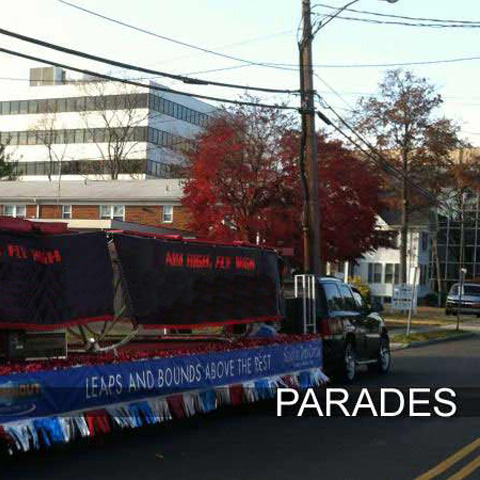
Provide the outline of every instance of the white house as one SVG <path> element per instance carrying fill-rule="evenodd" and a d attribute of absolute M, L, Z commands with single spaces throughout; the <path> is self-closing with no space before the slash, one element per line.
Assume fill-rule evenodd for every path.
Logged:
<path fill-rule="evenodd" d="M 207 124 L 209 117 L 216 109 L 210 105 L 192 98 L 154 89 L 157 84 L 151 80 L 145 88 L 87 78 L 80 80 L 67 80 L 63 70 L 55 67 L 30 69 L 30 84 L 19 88 L 13 93 L 5 94 L 0 100 L 0 143 L 8 145 L 6 152 L 16 164 L 20 179 L 27 180 L 56 180 L 60 174 L 62 180 L 107 179 L 111 173 L 108 167 L 108 159 L 115 155 L 122 158 L 117 179 L 142 179 L 150 177 L 166 177 L 174 175 L 174 166 L 182 163 L 181 149 Z"/>
<path fill-rule="evenodd" d="M 391 211 L 382 213 L 382 215 L 377 217 L 377 229 L 394 232 L 396 245 L 394 248 L 383 248 L 365 254 L 354 263 L 347 262 L 338 266 L 338 271 L 343 278 L 358 276 L 370 285 L 372 296 L 384 302 L 390 303 L 393 292 L 393 286 L 399 283 L 400 251 L 399 247 L 400 237 L 400 225 L 398 213 Z M 416 275 L 417 294 L 419 299 L 431 292 L 430 281 L 430 269 L 431 247 L 430 228 L 428 214 L 421 213 L 411 215 L 408 235 L 407 258 L 407 282 L 413 284 L 415 275 L 415 267 L 418 267 Z M 334 268 L 330 267 L 330 272 L 327 268 L 327 273 L 333 273 Z"/>

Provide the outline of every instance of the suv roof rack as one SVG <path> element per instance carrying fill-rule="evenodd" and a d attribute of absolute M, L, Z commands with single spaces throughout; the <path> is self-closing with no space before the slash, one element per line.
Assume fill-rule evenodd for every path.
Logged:
<path fill-rule="evenodd" d="M 340 283 L 344 283 L 344 281 L 338 278 L 333 276 L 330 276 L 326 275 L 328 276 L 323 276 L 318 279 L 321 281 L 334 281 Z"/>

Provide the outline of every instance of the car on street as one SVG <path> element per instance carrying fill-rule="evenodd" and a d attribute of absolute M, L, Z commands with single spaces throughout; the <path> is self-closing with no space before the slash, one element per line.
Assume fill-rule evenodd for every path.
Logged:
<path fill-rule="evenodd" d="M 358 289 L 354 286 L 332 277 L 316 277 L 315 291 L 316 326 L 323 339 L 325 370 L 338 376 L 349 383 L 355 379 L 359 367 L 365 365 L 371 370 L 381 373 L 387 373 L 391 365 L 391 358 L 389 336 L 385 323 L 379 312 L 379 308 L 371 308 L 367 303 Z M 286 297 L 287 329 L 300 333 L 302 325 L 301 321 L 302 303 L 299 298 L 290 298 Z"/>
<path fill-rule="evenodd" d="M 457 314 L 458 311 L 463 314 L 470 314 L 480 316 L 480 284 L 474 283 L 464 283 L 462 287 L 459 283 L 455 283 L 451 288 L 447 297 L 446 302 L 445 311 L 446 315 L 452 315 Z"/>

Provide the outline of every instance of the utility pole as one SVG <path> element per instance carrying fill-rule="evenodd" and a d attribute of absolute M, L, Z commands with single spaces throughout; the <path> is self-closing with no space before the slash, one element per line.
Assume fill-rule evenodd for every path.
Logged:
<path fill-rule="evenodd" d="M 319 179 L 317 157 L 317 141 L 315 123 L 315 113 L 312 59 L 312 46 L 313 36 L 312 32 L 310 0 L 302 0 L 303 35 L 300 45 L 300 79 L 302 122 L 302 146 L 301 159 L 304 159 L 304 171 L 302 172 L 306 177 L 304 220 L 305 249 L 304 266 L 305 273 L 323 274 L 323 259 L 321 253 L 320 218 L 319 191 Z"/>

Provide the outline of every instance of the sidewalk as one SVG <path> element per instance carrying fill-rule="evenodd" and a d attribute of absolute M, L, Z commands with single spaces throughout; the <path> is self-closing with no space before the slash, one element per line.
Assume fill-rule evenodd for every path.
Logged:
<path fill-rule="evenodd" d="M 413 338 L 416 334 L 425 334 L 428 338 L 428 334 L 432 334 L 432 338 L 424 340 L 413 340 L 400 343 L 394 341 L 396 336 L 401 337 L 403 341 L 406 334 L 407 324 L 396 325 L 389 328 L 390 336 L 392 339 L 391 346 L 392 350 L 396 350 L 410 347 L 427 345 L 432 343 L 436 343 L 450 341 L 459 340 L 470 337 L 473 335 L 480 334 L 480 319 L 475 318 L 461 317 L 460 322 L 459 329 L 461 333 L 455 334 L 456 328 L 456 318 L 452 316 L 452 323 L 446 323 L 441 325 L 431 326 L 420 326 L 416 325 L 411 327 L 410 334 Z M 451 332 L 453 335 L 442 336 L 441 332 Z"/>
<path fill-rule="evenodd" d="M 434 326 L 430 325 L 420 326 L 416 325 L 412 325 L 411 329 L 411 333 L 423 333 L 432 331 L 445 330 L 456 330 L 456 319 L 452 318 L 452 322 Z M 480 333 L 480 319 L 475 318 L 474 320 L 468 318 L 462 317 L 460 323 L 460 330 Z M 405 333 L 407 328 L 407 322 L 393 325 L 387 321 L 387 325 L 390 332 L 395 334 L 400 332 Z"/>

